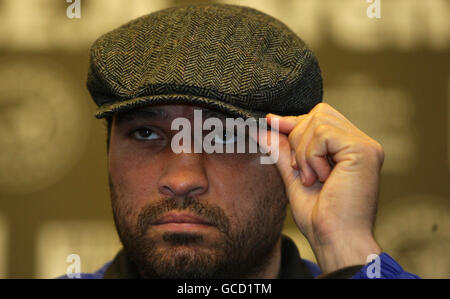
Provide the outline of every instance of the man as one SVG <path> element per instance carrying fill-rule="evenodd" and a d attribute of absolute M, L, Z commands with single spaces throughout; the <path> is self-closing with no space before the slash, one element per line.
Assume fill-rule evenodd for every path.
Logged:
<path fill-rule="evenodd" d="M 322 103 L 322 81 L 317 60 L 301 39 L 279 21 L 256 10 L 239 6 L 214 4 L 185 6 L 166 9 L 136 19 L 100 37 L 91 48 L 91 60 L 87 86 L 98 107 L 96 117 L 108 119 L 108 161 L 112 204 L 115 224 L 124 249 L 114 259 L 94 274 L 83 274 L 87 278 L 291 278 L 340 277 L 365 278 L 369 277 L 408 278 L 417 277 L 406 272 L 379 247 L 372 234 L 377 204 L 380 174 L 384 154 L 381 146 L 329 105 Z M 301 258 L 293 242 L 281 234 L 288 203 L 298 227 L 308 240 L 318 261 L 318 266 Z M 253 141 L 263 148 L 262 135 L 268 140 L 278 132 L 272 128 L 279 128 L 279 143 L 266 143 L 265 152 L 239 152 L 189 150 L 208 136 L 214 146 L 235 145 L 238 135 L 243 134 L 247 149 Z M 272 129 L 260 125 L 256 135 L 246 130 L 238 132 L 226 126 L 226 118 L 265 119 Z M 219 120 L 225 129 L 217 131 L 211 126 L 199 135 L 191 129 L 199 123 L 202 128 L 213 117 Z M 192 127 L 186 130 L 195 137 L 180 139 L 174 125 L 181 120 Z M 261 163 L 261 157 L 278 151 L 272 163 Z M 182 151 L 174 150 L 174 144 L 183 147 Z M 375 258 L 371 264 L 366 264 L 370 255 Z"/>

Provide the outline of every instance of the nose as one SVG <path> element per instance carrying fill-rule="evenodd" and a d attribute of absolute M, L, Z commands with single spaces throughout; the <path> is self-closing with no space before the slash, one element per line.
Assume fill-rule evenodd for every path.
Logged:
<path fill-rule="evenodd" d="M 188 153 L 182 153 L 178 154 L 172 154 L 167 163 L 159 179 L 158 186 L 160 193 L 166 196 L 177 196 L 181 197 L 190 196 L 198 196 L 203 194 L 209 189 L 207 174 L 203 164 L 204 163 L 202 154 Z"/>

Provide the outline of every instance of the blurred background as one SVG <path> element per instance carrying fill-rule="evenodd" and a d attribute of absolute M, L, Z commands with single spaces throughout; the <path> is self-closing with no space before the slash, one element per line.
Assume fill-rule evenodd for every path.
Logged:
<path fill-rule="evenodd" d="M 258 9 L 283 21 L 311 47 L 318 57 L 324 77 L 324 101 L 333 106 L 369 135 L 384 146 L 386 158 L 382 174 L 381 195 L 375 234 L 383 249 L 395 258 L 406 270 L 427 278 L 450 278 L 450 200 L 449 195 L 450 141 L 449 101 L 450 84 L 449 69 L 449 22 L 450 2 L 445 0 L 282 0 L 202 1 L 160 0 L 34 0 L 0 0 L 0 278 L 51 278 L 64 274 L 71 261 L 66 258 L 71 254 L 79 254 L 82 272 L 95 271 L 115 255 L 120 246 L 112 220 L 107 182 L 105 124 L 93 118 L 95 108 L 85 87 L 90 44 L 100 35 L 136 17 L 170 6 L 201 2 L 215 2 L 241 4 Z M 311 250 L 290 217 L 286 220 L 285 233 L 294 238 L 304 258 L 315 260 Z"/>

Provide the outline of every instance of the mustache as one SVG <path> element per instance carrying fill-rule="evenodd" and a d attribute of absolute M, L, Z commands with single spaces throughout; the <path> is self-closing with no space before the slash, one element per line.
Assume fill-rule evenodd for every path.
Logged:
<path fill-rule="evenodd" d="M 230 223 L 228 218 L 220 207 L 207 203 L 202 202 L 193 197 L 186 197 L 182 198 L 169 198 L 163 199 L 157 202 L 146 205 L 138 215 L 137 226 L 140 234 L 143 235 L 152 223 L 165 214 L 171 211 L 189 212 L 208 221 L 213 226 L 223 233 L 228 235 L 230 230 Z"/>

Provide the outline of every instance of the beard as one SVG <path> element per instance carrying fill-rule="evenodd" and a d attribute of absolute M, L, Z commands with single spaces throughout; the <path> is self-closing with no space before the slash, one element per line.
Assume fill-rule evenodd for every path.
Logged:
<path fill-rule="evenodd" d="M 287 202 L 284 191 L 260 197 L 255 202 L 252 211 L 239 227 L 232 227 L 229 219 L 220 207 L 200 200 L 194 197 L 186 197 L 181 200 L 172 198 L 161 199 L 143 207 L 137 216 L 137 220 L 131 223 L 136 216 L 131 207 L 124 204 L 131 201 L 126 199 L 115 187 L 110 179 L 110 186 L 113 212 L 115 224 L 126 255 L 135 265 L 143 278 L 193 278 L 197 279 L 236 278 L 249 278 L 256 275 L 264 270 L 275 252 L 275 246 L 281 237 L 281 233 L 286 213 Z M 166 232 L 162 234 L 162 240 L 171 246 L 167 248 L 159 248 L 157 238 L 151 234 L 151 223 L 169 211 L 186 211 L 205 219 L 210 224 L 217 229 L 220 237 L 207 248 L 200 246 L 204 240 L 203 234 L 192 232 Z"/>

